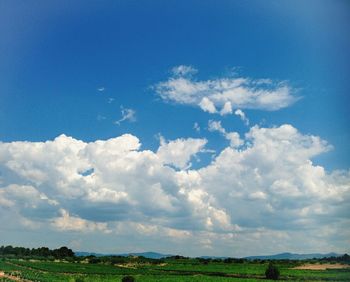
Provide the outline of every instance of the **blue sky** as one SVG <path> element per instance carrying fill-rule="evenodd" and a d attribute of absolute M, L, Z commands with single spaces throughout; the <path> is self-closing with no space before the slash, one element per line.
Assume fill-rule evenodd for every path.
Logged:
<path fill-rule="evenodd" d="M 347 231 L 343 226 L 348 219 L 349 164 L 349 88 L 350 9 L 348 1 L 214 1 L 73 1 L 2 1 L 0 5 L 0 105 L 1 175 L 2 203 L 13 220 L 13 226 L 0 231 L 6 243 L 41 245 L 40 231 L 49 223 L 47 245 L 70 244 L 73 248 L 109 252 L 110 245 L 119 243 L 123 246 L 113 251 L 159 250 L 167 252 L 176 251 L 165 246 L 174 238 L 182 237 L 177 250 L 188 255 L 210 254 L 227 255 L 245 255 L 283 251 L 345 251 Z M 139 202 L 145 195 L 128 187 L 129 170 L 116 180 L 110 174 L 116 160 L 130 160 L 127 150 L 139 152 L 138 167 L 144 157 L 158 160 L 156 167 L 166 170 L 138 184 L 155 193 L 164 203 L 154 210 Z M 248 248 L 251 244 L 238 237 L 247 233 L 261 237 L 286 238 L 325 233 L 314 245 L 276 243 L 276 249 Z M 261 174 L 254 184 L 247 180 L 252 177 L 237 168 L 238 164 L 222 162 L 235 156 L 246 170 Z M 275 168 L 259 160 L 275 153 L 282 159 L 293 160 L 293 165 L 275 162 Z M 75 160 L 64 164 L 72 169 L 71 176 L 58 170 L 60 159 Z M 54 139 L 55 151 L 45 159 L 46 143 L 36 143 Z M 114 204 L 94 197 L 95 193 L 117 198 Z M 221 184 L 220 176 L 224 171 L 237 177 Z M 84 187 L 71 195 L 65 190 L 78 184 Z M 205 219 L 197 214 L 204 207 L 212 212 Z M 227 254 L 227 246 L 248 246 Z M 301 178 L 291 180 L 288 170 L 297 174 L 302 169 Z M 99 245 L 91 239 L 103 235 L 105 245 Z M 112 159 L 107 158 L 123 146 L 127 148 Z M 275 218 L 271 213 L 287 211 L 282 217 Z M 197 237 L 202 244 L 188 248 Z M 138 174 L 151 167 L 145 162 Z M 305 229 L 298 225 L 307 223 L 315 227 Z M 258 207 L 259 215 L 251 212 L 251 206 Z M 339 234 L 329 235 L 326 230 L 335 229 Z M 30 243 L 20 234 L 31 234 Z M 82 227 L 79 231 L 73 228 L 72 222 Z M 287 170 L 276 176 L 280 166 Z M 17 206 L 24 202 L 27 208 L 23 210 Z M 135 238 L 129 242 L 131 232 L 135 232 Z M 110 163 L 104 170 L 101 166 L 103 162 Z M 160 239 L 156 233 L 169 234 Z M 215 243 L 215 237 L 227 243 Z M 106 140 L 103 146 L 95 140 Z M 106 155 L 96 148 L 101 145 Z M 39 204 L 38 198 L 49 202 Z M 297 165 L 294 157 L 302 159 Z"/>

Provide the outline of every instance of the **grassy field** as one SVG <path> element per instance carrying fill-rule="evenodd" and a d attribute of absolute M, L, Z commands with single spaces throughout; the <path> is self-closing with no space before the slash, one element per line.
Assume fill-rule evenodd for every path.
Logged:
<path fill-rule="evenodd" d="M 181 260 L 167 259 L 158 264 L 144 263 L 135 263 L 135 261 L 117 265 L 99 263 L 95 264 L 81 262 L 60 262 L 37 260 L 2 259 L 0 262 L 0 271 L 4 273 L 0 279 L 0 281 L 26 281 L 41 281 L 45 282 L 64 281 L 76 282 L 81 281 L 88 282 L 111 281 L 121 281 L 125 275 L 132 275 L 137 281 L 144 282 L 167 281 L 165 282 L 188 281 L 217 281 L 221 282 L 230 281 L 257 281 L 266 280 L 264 274 L 267 266 L 267 262 L 252 262 L 234 263 L 214 262 L 204 263 L 195 259 L 185 259 Z M 350 281 L 350 268 L 344 269 L 322 270 L 299 270 L 292 268 L 301 263 L 289 262 L 280 262 L 276 264 L 280 271 L 281 275 L 280 277 L 281 281 L 289 280 L 292 281 Z"/>

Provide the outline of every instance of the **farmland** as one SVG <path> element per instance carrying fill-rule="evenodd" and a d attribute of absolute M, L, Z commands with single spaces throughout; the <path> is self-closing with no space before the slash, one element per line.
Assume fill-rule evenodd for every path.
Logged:
<path fill-rule="evenodd" d="M 169 282 L 182 281 L 223 281 L 260 281 L 265 278 L 265 272 L 268 262 L 266 261 L 254 261 L 240 260 L 228 262 L 221 260 L 209 260 L 186 258 L 167 258 L 160 260 L 151 260 L 133 257 L 127 258 L 110 257 L 105 259 L 81 258 L 69 262 L 65 260 L 40 260 L 12 258 L 4 258 L 0 259 L 0 271 L 2 274 L 0 281 L 41 281 L 45 282 L 60 281 L 78 282 L 121 281 L 124 276 L 129 275 L 133 276 L 136 281 L 144 282 L 163 281 Z M 294 269 L 306 262 L 298 261 L 278 261 L 274 263 L 280 269 L 280 280 L 301 281 L 350 281 L 350 268 L 318 270 L 300 269 Z M 312 261 L 312 264 L 316 265 L 320 262 Z"/>

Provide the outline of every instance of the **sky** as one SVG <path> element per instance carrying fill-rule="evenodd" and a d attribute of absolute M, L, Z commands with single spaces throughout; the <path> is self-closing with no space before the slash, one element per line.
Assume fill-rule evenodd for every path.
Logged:
<path fill-rule="evenodd" d="M 0 2 L 0 243 L 31 247 L 46 246 L 54 248 L 65 245 L 75 250 L 114 253 L 153 251 L 190 256 L 208 255 L 237 257 L 285 252 L 309 253 L 350 252 L 350 133 L 349 128 L 350 52 L 350 6 L 348 1 L 193 1 L 5 1 Z"/>

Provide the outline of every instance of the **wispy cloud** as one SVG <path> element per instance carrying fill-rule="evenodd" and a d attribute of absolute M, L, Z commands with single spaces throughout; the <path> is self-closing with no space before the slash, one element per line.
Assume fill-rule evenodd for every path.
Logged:
<path fill-rule="evenodd" d="M 102 115 L 98 114 L 100 115 L 97 115 L 97 119 L 96 117 L 97 121 L 101 121 L 106 120 L 106 117 Z"/>
<path fill-rule="evenodd" d="M 193 68 L 192 66 L 180 65 L 172 68 L 172 74 L 176 76 L 185 76 L 192 75 L 196 73 L 197 73 L 197 69 Z"/>
<path fill-rule="evenodd" d="M 115 124 L 119 125 L 123 122 L 125 121 L 134 122 L 136 121 L 136 111 L 132 109 L 128 108 L 123 108 L 125 107 L 121 106 L 121 113 L 122 117 L 118 120 L 114 122 Z"/>
<path fill-rule="evenodd" d="M 101 92 L 105 91 L 105 87 L 101 87 L 97 88 L 98 93 L 99 92 Z"/>
<path fill-rule="evenodd" d="M 241 140 L 240 135 L 236 132 L 227 132 L 222 126 L 220 121 L 217 121 L 209 120 L 208 125 L 208 130 L 212 132 L 214 132 L 216 131 L 222 134 L 226 139 L 230 141 L 230 146 L 234 148 L 238 147 L 244 144 L 244 142 L 245 141 Z"/>
<path fill-rule="evenodd" d="M 182 65 L 172 68 L 173 75 L 166 80 L 155 85 L 156 92 L 163 100 L 183 104 L 194 105 L 200 107 L 201 109 L 210 113 L 218 113 L 222 115 L 231 114 L 234 109 L 259 109 L 272 111 L 287 107 L 299 99 L 293 95 L 293 90 L 286 81 L 274 82 L 270 79 L 255 79 L 243 77 L 224 77 L 211 80 L 197 80 L 192 77 L 198 71 L 192 67 Z"/>
<path fill-rule="evenodd" d="M 249 120 L 246 116 L 244 112 L 240 109 L 238 109 L 233 113 L 238 116 L 239 116 L 242 121 L 244 122 L 244 124 L 248 126 L 249 124 Z"/>
<path fill-rule="evenodd" d="M 196 121 L 193 126 L 193 129 L 197 132 L 199 133 L 201 130 L 201 129 L 198 123 Z"/>

